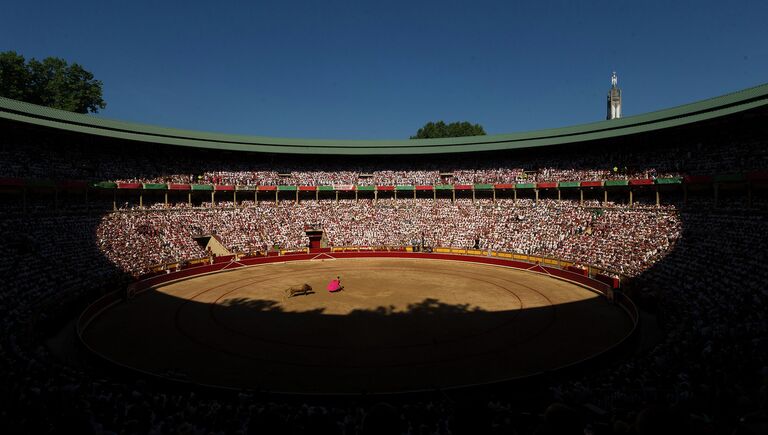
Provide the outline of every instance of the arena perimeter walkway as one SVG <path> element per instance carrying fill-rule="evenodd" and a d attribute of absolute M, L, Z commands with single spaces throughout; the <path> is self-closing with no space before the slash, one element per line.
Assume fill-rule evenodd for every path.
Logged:
<path fill-rule="evenodd" d="M 191 278 L 148 291 L 130 302 L 119 304 L 97 318 L 84 333 L 84 340 L 100 354 L 126 365 L 158 374 L 180 373 L 190 381 L 221 386 L 301 393 L 323 393 L 398 392 L 479 384 L 520 377 L 561 367 L 594 355 L 620 341 L 631 330 L 631 322 L 622 310 L 585 288 L 543 275 L 505 267 L 441 260 L 375 258 L 302 261 L 262 265 Z M 314 294 L 285 298 L 284 291 L 287 287 L 308 282 L 315 290 Z M 327 282 L 339 275 L 346 289 L 332 295 L 325 290 Z"/>

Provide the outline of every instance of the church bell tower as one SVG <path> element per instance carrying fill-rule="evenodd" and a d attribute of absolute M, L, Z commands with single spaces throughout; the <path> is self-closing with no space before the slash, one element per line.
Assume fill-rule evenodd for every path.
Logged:
<path fill-rule="evenodd" d="M 617 87 L 617 76 L 615 71 L 613 71 L 611 79 L 611 87 L 608 94 L 607 99 L 607 115 L 606 120 L 621 118 L 621 89 Z"/>

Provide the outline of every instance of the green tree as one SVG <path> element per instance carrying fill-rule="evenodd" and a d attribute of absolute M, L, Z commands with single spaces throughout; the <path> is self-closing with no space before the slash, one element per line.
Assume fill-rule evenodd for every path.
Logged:
<path fill-rule="evenodd" d="M 69 64 L 61 58 L 49 57 L 39 61 L 33 58 L 26 62 L 23 56 L 13 51 L 0 52 L 0 96 L 79 113 L 97 112 L 107 106 L 102 97 L 102 82 L 94 79 L 94 75 L 77 63 Z"/>
<path fill-rule="evenodd" d="M 468 122 L 455 122 L 447 124 L 442 120 L 437 122 L 428 122 L 423 127 L 418 130 L 416 135 L 409 138 L 414 139 L 437 138 L 475 136 L 486 135 L 483 127 L 478 124 L 472 124 Z"/>

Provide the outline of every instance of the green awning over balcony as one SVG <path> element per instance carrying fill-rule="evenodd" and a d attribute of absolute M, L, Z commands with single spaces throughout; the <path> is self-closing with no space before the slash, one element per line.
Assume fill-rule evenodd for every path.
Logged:
<path fill-rule="evenodd" d="M 674 178 L 657 178 L 655 181 L 656 184 L 661 185 L 669 185 L 680 184 L 682 183 L 682 179 L 677 177 L 672 177 Z"/>
<path fill-rule="evenodd" d="M 93 187 L 97 188 L 108 189 L 116 189 L 117 187 L 117 183 L 113 182 L 108 182 L 104 181 L 106 182 L 98 182 L 93 184 Z"/>
<path fill-rule="evenodd" d="M 567 181 L 563 182 L 559 182 L 558 185 L 559 188 L 576 188 L 580 187 L 581 182 L 575 181 Z"/>

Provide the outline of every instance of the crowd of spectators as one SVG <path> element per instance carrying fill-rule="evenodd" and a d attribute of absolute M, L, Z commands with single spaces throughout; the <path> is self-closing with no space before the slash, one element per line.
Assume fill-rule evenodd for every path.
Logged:
<path fill-rule="evenodd" d="M 759 433 L 765 429 L 768 399 L 768 324 L 764 317 L 768 304 L 768 290 L 765 285 L 768 274 L 764 265 L 768 258 L 768 220 L 765 214 L 737 214 L 724 210 L 716 213 L 684 212 L 681 216 L 683 231 L 673 250 L 632 282 L 631 295 L 645 307 L 654 307 L 666 335 L 649 352 L 630 359 L 621 365 L 580 380 L 557 386 L 555 398 L 570 402 L 591 401 L 607 408 L 618 409 L 635 406 L 639 403 L 665 403 L 683 413 L 700 425 L 713 427 L 712 433 L 728 433 L 723 422 L 736 421 L 739 413 L 746 409 L 760 410 L 761 429 L 738 433 Z"/>
<path fill-rule="evenodd" d="M 647 144 L 628 136 L 619 143 L 594 143 L 465 155 L 361 157 L 281 156 L 88 139 L 25 128 L 4 127 L 0 150 L 0 184 L 10 192 L 0 206 L 0 273 L 3 278 L 0 302 L 0 426 L 4 433 L 144 434 L 211 434 L 302 433 L 352 435 L 379 433 L 418 435 L 503 434 L 764 434 L 768 425 L 768 267 L 768 203 L 764 194 L 736 195 L 689 192 L 686 208 L 677 201 L 660 207 L 586 200 L 582 206 L 572 200 L 421 199 L 262 201 L 219 202 L 151 204 L 145 208 L 126 201 L 113 213 L 111 194 L 68 201 L 66 192 L 20 192 L 13 177 L 31 180 L 63 180 L 254 185 L 415 185 L 579 181 L 726 174 L 768 170 L 768 150 L 758 116 L 737 129 L 723 123 L 647 137 Z M 257 254 L 273 248 L 302 248 L 309 243 L 302 228 L 309 223 L 322 225 L 331 245 L 379 246 L 412 244 L 491 249 L 554 257 L 608 269 L 628 276 L 624 289 L 643 310 L 637 342 L 618 349 L 624 353 L 587 365 L 577 376 L 568 371 L 502 390 L 470 392 L 473 401 L 444 390 L 413 398 L 350 398 L 333 401 L 320 398 L 289 398 L 248 391 L 225 392 L 162 382 L 93 361 L 74 336 L 73 320 L 96 297 L 125 287 L 153 265 L 208 255 L 194 237 L 215 233 L 229 250 Z"/>
<path fill-rule="evenodd" d="M 432 247 L 477 248 L 546 256 L 597 266 L 630 276 L 641 273 L 667 252 L 679 236 L 680 224 L 676 209 L 667 207 L 634 209 L 619 204 L 605 209 L 580 206 L 577 201 L 531 200 L 449 199 L 378 200 L 325 200 L 244 202 L 238 207 L 219 207 L 206 209 L 172 208 L 141 210 L 106 215 L 98 229 L 98 243 L 105 255 L 127 272 L 137 275 L 147 272 L 151 266 L 202 257 L 205 253 L 193 237 L 216 235 L 231 252 L 256 253 L 276 249 L 299 249 L 309 246 L 303 226 L 309 222 L 322 224 L 330 246 L 388 246 L 421 245 Z"/>
<path fill-rule="evenodd" d="M 186 206 L 95 214 L 88 208 L 48 210 L 42 205 L 22 213 L 20 207 L 1 209 L 4 290 L 0 294 L 0 321 L 5 332 L 0 347 L 0 425 L 12 433 L 47 433 L 64 430 L 74 433 L 317 433 L 350 434 L 375 433 L 371 426 L 396 428 L 389 433 L 418 434 L 502 433 L 559 433 L 556 428 L 612 434 L 647 433 L 673 417 L 681 432 L 730 433 L 744 413 L 766 409 L 768 386 L 766 323 L 762 317 L 768 307 L 765 264 L 768 247 L 768 222 L 763 214 L 712 212 L 707 209 L 680 212 L 676 207 L 631 208 L 621 205 L 588 203 L 581 208 L 576 201 L 530 200 L 436 200 L 393 199 L 377 201 L 292 201 L 245 203 L 238 208 L 191 209 Z M 635 277 L 630 289 L 637 301 L 653 308 L 665 334 L 649 351 L 576 381 L 553 382 L 550 400 L 570 404 L 536 408 L 531 416 L 509 399 L 488 397 L 467 405 L 444 394 L 429 400 L 396 400 L 389 404 L 366 400 L 333 404 L 321 400 L 293 403 L 252 393 L 213 394 L 168 387 L 150 382 L 120 380 L 82 363 L 70 364 L 50 354 L 57 344 L 43 341 L 97 295 L 119 287 L 153 263 L 205 255 L 193 236 L 215 232 L 230 249 L 249 251 L 276 245 L 283 247 L 305 247 L 304 223 L 321 223 L 333 244 L 377 245 L 418 243 L 499 249 L 553 256 L 606 267 Z"/>
<path fill-rule="evenodd" d="M 762 141 L 739 141 L 725 146 L 719 138 L 703 142 L 634 147 L 630 151 L 609 146 L 586 153 L 577 150 L 559 149 L 555 152 L 531 154 L 525 151 L 502 153 L 492 156 L 437 156 L 403 159 L 392 158 L 382 161 L 338 157 L 321 161 L 299 157 L 288 160 L 256 155 L 158 146 L 140 145 L 129 147 L 98 147 L 75 144 L 67 145 L 37 143 L 33 146 L 0 145 L 0 177 L 15 177 L 49 179 L 162 183 L 211 183 L 241 185 L 431 185 L 445 183 L 459 184 L 602 180 L 730 173 L 735 167 L 745 171 L 763 171 L 768 169 L 768 153 Z"/>
<path fill-rule="evenodd" d="M 31 198 L 0 206 L 0 223 L 3 287 L 0 293 L 0 425 L 6 433 L 191 434 L 230 433 L 407 434 L 658 433 L 748 433 L 750 413 L 765 425 L 768 408 L 768 300 L 766 260 L 768 229 L 764 198 L 754 197 L 758 207 L 740 208 L 740 199 L 722 197 L 716 211 L 712 195 L 691 196 L 689 206 L 633 207 L 617 203 L 517 199 L 419 199 L 263 201 L 241 201 L 236 208 L 226 201 L 198 207 L 182 202 L 111 212 L 111 199 L 99 198 L 76 204 Z M 646 348 L 584 376 L 547 379 L 552 393 L 527 408 L 510 391 L 500 397 L 482 396 L 469 405 L 442 391 L 429 399 L 394 399 L 386 404 L 363 398 L 332 403 L 317 399 L 283 399 L 250 392 L 213 393 L 190 387 L 171 386 L 143 378 L 128 380 L 78 354 L 78 344 L 62 333 L 88 302 L 109 291 L 122 288 L 153 265 L 207 255 L 194 237 L 215 233 L 229 250 L 254 254 L 276 248 L 303 248 L 309 243 L 302 228 L 309 223 L 321 224 L 332 246 L 411 245 L 473 247 L 554 257 L 608 269 L 628 276 L 626 291 L 657 321 L 660 336 Z M 379 160 L 344 158 L 328 161 L 298 157 L 290 161 L 273 157 L 156 146 L 110 147 L 52 142 L 21 146 L 5 141 L 0 146 L 0 177 L 254 185 L 418 185 L 600 180 L 731 173 L 768 170 L 768 149 L 763 141 L 724 142 L 721 138 L 688 144 L 661 143 L 629 150 L 608 147 L 587 154 L 580 150 L 458 158 L 450 157 Z"/>

